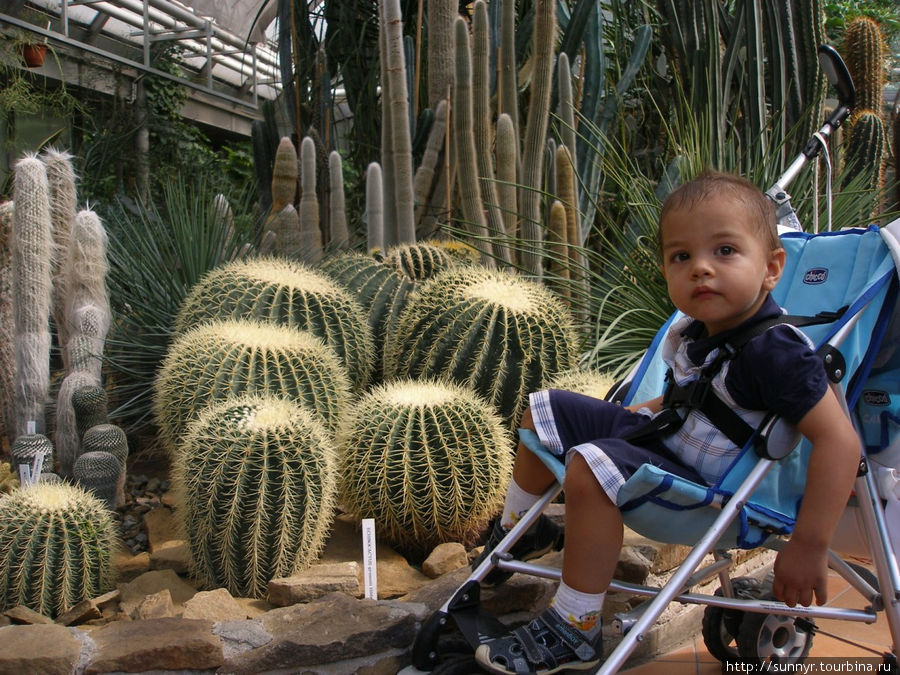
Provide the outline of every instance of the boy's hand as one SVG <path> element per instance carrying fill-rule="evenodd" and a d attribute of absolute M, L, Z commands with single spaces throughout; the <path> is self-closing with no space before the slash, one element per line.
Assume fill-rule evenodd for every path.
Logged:
<path fill-rule="evenodd" d="M 814 544 L 807 544 L 793 537 L 777 555 L 774 565 L 774 578 L 773 591 L 775 597 L 791 607 L 799 604 L 805 606 L 811 605 L 815 595 L 816 604 L 823 605 L 827 600 L 827 547 Z"/>

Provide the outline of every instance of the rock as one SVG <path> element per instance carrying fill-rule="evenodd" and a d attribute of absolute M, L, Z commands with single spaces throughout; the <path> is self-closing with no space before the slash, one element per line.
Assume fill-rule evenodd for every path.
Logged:
<path fill-rule="evenodd" d="M 56 623 L 62 626 L 67 626 L 84 622 L 100 618 L 102 614 L 101 610 L 93 600 L 84 600 L 63 614 L 57 617 Z"/>
<path fill-rule="evenodd" d="M 220 621 L 239 621 L 247 618 L 247 613 L 235 600 L 224 587 L 210 591 L 200 591 L 184 603 L 183 619 L 204 619 L 215 622 Z"/>
<path fill-rule="evenodd" d="M 342 593 L 333 593 L 310 603 L 274 609 L 258 620 L 273 638 L 269 643 L 243 653 L 227 662 L 225 670 L 230 673 L 254 673 L 283 670 L 302 673 L 304 668 L 369 656 L 393 649 L 407 650 L 415 639 L 417 623 L 425 617 L 425 607 L 419 604 L 352 598 Z"/>
<path fill-rule="evenodd" d="M 182 535 L 180 534 L 177 522 L 173 513 L 170 509 L 162 507 L 152 509 L 144 514 L 144 527 L 147 534 L 149 552 L 152 554 L 161 546 L 173 540 L 182 540 Z"/>
<path fill-rule="evenodd" d="M 623 546 L 618 559 L 614 577 L 619 580 L 637 584 L 642 584 L 646 581 L 651 569 L 652 564 L 642 552 L 641 548 L 633 546 Z"/>
<path fill-rule="evenodd" d="M 272 606 L 283 607 L 302 602 L 308 602 L 333 592 L 342 592 L 354 597 L 362 597 L 359 565 L 354 561 L 340 563 L 325 563 L 314 565 L 307 569 L 292 576 L 272 579 L 269 583 L 267 600 Z"/>
<path fill-rule="evenodd" d="M 173 571 L 177 574 L 183 574 L 188 572 L 190 568 L 190 554 L 189 545 L 184 540 L 170 540 L 157 545 L 154 551 L 150 553 L 150 570 L 169 569 Z"/>
<path fill-rule="evenodd" d="M 150 554 L 145 551 L 133 556 L 127 552 L 120 552 L 114 555 L 113 564 L 120 578 L 125 579 L 131 579 L 150 570 Z"/>
<path fill-rule="evenodd" d="M 122 613 L 129 615 L 142 602 L 145 596 L 167 589 L 170 593 L 172 602 L 177 612 L 183 609 L 183 604 L 196 593 L 196 589 L 185 582 L 171 570 L 158 570 L 144 573 L 132 581 L 117 586 L 121 594 L 120 605 Z"/>
<path fill-rule="evenodd" d="M 0 628 L 0 673 L 40 673 L 44 675 L 68 675 L 74 671 L 80 655 L 81 643 L 64 626 L 48 624 L 42 625 L 19 626 L 15 625 Z"/>
<path fill-rule="evenodd" d="M 446 573 L 468 565 L 468 559 L 465 547 L 459 543 L 452 542 L 438 545 L 426 559 L 423 563 L 422 568 L 425 575 L 433 579 L 438 577 Z"/>
<path fill-rule="evenodd" d="M 268 644 L 273 639 L 271 634 L 263 627 L 259 621 L 249 620 L 239 621 L 222 621 L 214 624 L 213 633 L 219 636 L 222 642 L 223 652 L 226 663 L 244 652 Z"/>
<path fill-rule="evenodd" d="M 39 624 L 54 624 L 53 619 L 43 615 L 23 605 L 18 605 L 4 612 L 4 615 L 8 617 L 14 624 L 26 624 L 30 625 Z"/>
<path fill-rule="evenodd" d="M 162 618 L 139 621 L 111 623 L 95 630 L 91 635 L 97 650 L 85 671 L 88 675 L 120 671 L 131 672 L 141 672 L 157 670 L 204 670 L 219 668 L 224 662 L 221 640 L 212 633 L 212 623 L 208 621 L 178 618 Z"/>
<path fill-rule="evenodd" d="M 141 620 L 167 618 L 174 617 L 176 613 L 172 600 L 171 594 L 168 589 L 164 589 L 159 592 L 147 595 L 138 604 L 130 613 L 131 618 L 135 620 Z"/>

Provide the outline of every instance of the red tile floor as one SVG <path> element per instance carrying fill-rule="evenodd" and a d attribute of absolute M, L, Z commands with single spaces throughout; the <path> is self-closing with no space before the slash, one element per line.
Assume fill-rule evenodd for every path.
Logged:
<path fill-rule="evenodd" d="M 890 650 L 891 640 L 884 613 L 879 613 L 877 621 L 872 624 L 831 620 L 816 620 L 820 630 L 856 643 L 850 644 L 818 632 L 814 637 L 810 657 L 874 657 Z M 648 663 L 623 671 L 631 675 L 720 675 L 723 671 L 722 664 L 709 653 L 704 644 L 698 624 L 695 636 L 691 642 Z M 852 608 L 862 608 L 868 603 L 840 577 L 832 573 L 829 579 L 828 605 Z"/>

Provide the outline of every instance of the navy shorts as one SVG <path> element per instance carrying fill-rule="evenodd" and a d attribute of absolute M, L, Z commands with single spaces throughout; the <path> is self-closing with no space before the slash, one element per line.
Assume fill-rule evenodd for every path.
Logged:
<path fill-rule="evenodd" d="M 620 405 L 574 392 L 553 389 L 536 392 L 530 395 L 531 412 L 537 433 L 543 444 L 554 454 L 568 461 L 571 452 L 577 452 L 584 457 L 601 486 L 615 504 L 619 487 L 644 464 L 652 464 L 664 470 L 702 485 L 706 482 L 690 467 L 685 465 L 659 439 L 636 445 L 622 439 L 630 432 L 646 424 L 651 417 L 646 414 L 633 412 Z"/>

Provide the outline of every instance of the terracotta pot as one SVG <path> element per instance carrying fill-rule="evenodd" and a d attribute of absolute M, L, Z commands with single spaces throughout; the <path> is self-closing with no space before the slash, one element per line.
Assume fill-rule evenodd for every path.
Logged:
<path fill-rule="evenodd" d="M 45 44 L 38 43 L 36 44 L 27 44 L 23 46 L 22 51 L 23 59 L 27 67 L 39 67 L 43 65 L 45 58 L 47 48 Z"/>

